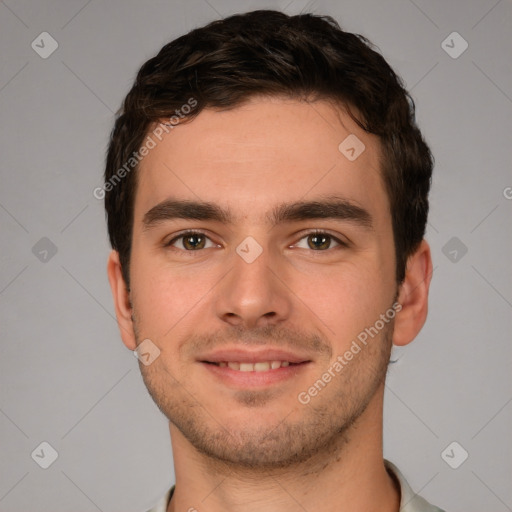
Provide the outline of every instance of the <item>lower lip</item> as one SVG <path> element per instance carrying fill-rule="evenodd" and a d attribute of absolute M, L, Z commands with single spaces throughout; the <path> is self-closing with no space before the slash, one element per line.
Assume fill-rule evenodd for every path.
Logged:
<path fill-rule="evenodd" d="M 201 362 L 203 367 L 224 383 L 239 388 L 247 388 L 264 387 L 291 379 L 303 372 L 310 362 L 305 362 L 267 371 L 253 371 L 245 372 L 231 369 L 228 366 L 222 367 L 209 363 Z"/>

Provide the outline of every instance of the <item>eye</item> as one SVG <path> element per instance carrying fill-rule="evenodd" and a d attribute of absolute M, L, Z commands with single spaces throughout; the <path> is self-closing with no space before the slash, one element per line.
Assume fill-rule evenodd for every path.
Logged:
<path fill-rule="evenodd" d="M 337 245 L 335 246 L 347 247 L 347 244 L 339 239 L 328 233 L 320 231 L 314 231 L 307 234 L 299 240 L 305 240 L 307 245 L 307 246 L 296 244 L 295 246 L 300 248 L 311 249 L 318 251 L 324 251 L 332 248 L 332 241 Z"/>
<path fill-rule="evenodd" d="M 165 247 L 172 247 L 176 248 L 180 250 L 191 251 L 195 251 L 211 247 L 216 247 L 217 245 L 212 242 L 203 232 L 195 231 L 187 231 L 175 237 L 165 244 Z M 207 245 L 208 241 L 211 245 Z M 174 245 L 178 242 L 177 246 Z"/>
<path fill-rule="evenodd" d="M 187 231 L 173 238 L 163 246 L 169 247 L 188 252 L 192 252 L 214 247 L 219 247 L 219 245 L 214 243 L 210 238 L 200 231 Z M 311 249 L 318 252 L 321 252 L 338 247 L 347 247 L 347 244 L 331 234 L 318 230 L 309 233 L 302 237 L 298 243 L 293 246 L 306 249 Z"/>

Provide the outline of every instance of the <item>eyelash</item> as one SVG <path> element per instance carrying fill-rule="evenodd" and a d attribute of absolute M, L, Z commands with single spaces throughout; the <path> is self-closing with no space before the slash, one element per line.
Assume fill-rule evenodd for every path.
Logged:
<path fill-rule="evenodd" d="M 193 250 L 179 249 L 172 246 L 175 242 L 188 236 L 195 235 L 200 235 L 205 237 L 209 240 L 213 242 L 204 232 L 197 230 L 188 230 L 171 239 L 170 241 L 165 243 L 163 247 L 189 253 L 199 252 L 204 249 Z M 341 240 L 328 232 L 321 230 L 316 229 L 305 233 L 299 240 L 300 241 L 309 236 L 314 235 L 327 235 L 330 239 L 335 241 L 340 247 L 329 248 L 325 250 L 318 250 L 316 251 L 311 249 L 312 252 L 326 252 L 333 249 L 340 248 L 347 248 L 349 244 Z"/>

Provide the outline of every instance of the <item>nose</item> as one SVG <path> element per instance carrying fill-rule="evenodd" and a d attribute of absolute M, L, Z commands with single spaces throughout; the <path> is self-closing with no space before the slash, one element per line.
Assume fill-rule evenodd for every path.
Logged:
<path fill-rule="evenodd" d="M 291 293 L 284 283 L 285 276 L 280 273 L 277 258 L 272 259 L 268 250 L 264 248 L 262 252 L 254 261 L 244 258 L 235 252 L 230 259 L 232 264 L 231 269 L 216 289 L 215 306 L 217 316 L 223 321 L 234 326 L 242 326 L 248 328 L 264 327 L 278 324 L 289 318 L 292 307 Z"/>

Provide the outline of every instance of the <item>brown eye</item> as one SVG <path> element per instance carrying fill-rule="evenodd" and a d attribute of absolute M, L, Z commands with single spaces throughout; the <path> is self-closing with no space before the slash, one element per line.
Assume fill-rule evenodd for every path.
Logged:
<path fill-rule="evenodd" d="M 295 246 L 300 248 L 307 249 L 311 249 L 317 252 L 322 252 L 327 250 L 337 248 L 338 246 L 345 247 L 348 245 L 336 237 L 328 233 L 319 231 L 315 231 L 305 235 Z"/>
<path fill-rule="evenodd" d="M 194 235 L 190 235 L 183 237 L 183 246 L 187 249 L 193 250 L 197 249 L 201 249 L 204 248 L 206 238 L 201 235 L 193 234 Z"/>
<path fill-rule="evenodd" d="M 172 240 L 165 244 L 166 247 L 172 247 L 177 249 L 191 252 L 207 248 L 206 243 L 210 242 L 210 247 L 216 246 L 211 241 L 204 233 L 198 232 L 186 232 L 172 239 Z"/>
<path fill-rule="evenodd" d="M 308 240 L 308 244 L 311 249 L 328 249 L 331 244 L 331 236 L 324 234 L 311 234 L 307 236 Z"/>

